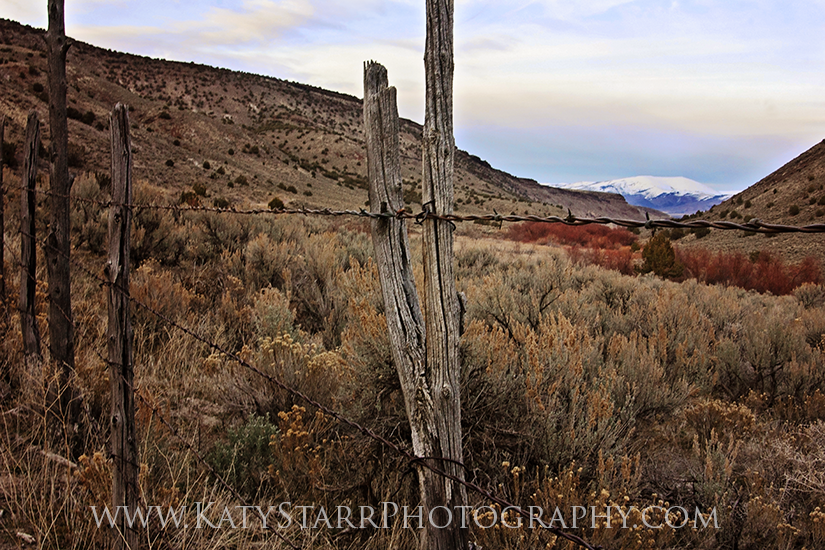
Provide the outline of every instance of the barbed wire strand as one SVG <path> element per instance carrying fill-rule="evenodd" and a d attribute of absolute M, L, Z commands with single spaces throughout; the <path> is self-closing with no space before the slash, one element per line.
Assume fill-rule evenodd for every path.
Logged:
<path fill-rule="evenodd" d="M 604 550 L 602 546 L 593 546 L 582 538 L 551 525 L 546 527 L 540 518 L 475 484 L 460 478 L 430 463 L 432 461 L 448 460 L 440 457 L 419 457 L 371 430 L 346 417 L 287 384 L 276 377 L 265 373 L 238 355 L 177 322 L 134 297 L 124 289 L 115 286 L 128 300 L 174 328 L 225 356 L 285 391 L 297 397 L 343 424 L 348 426 L 391 449 L 413 463 L 419 464 L 437 474 L 465 487 L 502 507 L 502 511 L 509 509 L 533 523 L 537 521 L 547 532 L 570 541 L 588 550 Z M 71 263 L 104 286 L 111 286 L 111 283 L 92 271 L 72 257 L 66 257 Z M 53 248 L 48 243 L 42 242 L 41 246 Z M 65 256 L 59 249 L 58 254 Z M 21 234 L 28 235 L 21 230 Z"/>
<path fill-rule="evenodd" d="M 484 214 L 474 214 L 462 215 L 456 214 L 442 215 L 431 212 L 425 208 L 421 212 L 415 213 L 405 208 L 392 212 L 372 212 L 361 209 L 334 210 L 327 208 L 257 208 L 239 209 L 232 207 L 212 207 L 197 205 L 182 205 L 143 203 L 123 203 L 124 206 L 137 210 L 159 210 L 177 213 L 194 212 L 205 212 L 242 215 L 286 215 L 295 214 L 339 217 L 344 216 L 378 219 L 409 219 L 419 223 L 429 219 L 457 222 L 533 222 L 577 226 L 594 224 L 603 225 L 614 225 L 627 228 L 646 229 L 703 229 L 737 230 L 755 233 L 771 234 L 792 233 L 825 233 L 825 224 L 820 223 L 801 226 L 767 223 L 755 218 L 745 223 L 738 223 L 726 221 L 654 219 L 636 220 L 608 217 L 597 217 L 591 218 L 574 216 L 569 209 L 566 217 L 555 216 Z M 115 203 L 72 195 L 56 194 L 50 191 L 35 189 L 35 193 L 69 199 L 76 202 L 93 204 L 106 208 Z M 21 190 L 27 189 L 19 186 L 13 188 Z"/>

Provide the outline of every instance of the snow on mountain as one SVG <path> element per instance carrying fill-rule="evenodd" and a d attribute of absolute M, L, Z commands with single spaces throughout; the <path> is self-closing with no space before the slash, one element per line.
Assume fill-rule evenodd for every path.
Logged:
<path fill-rule="evenodd" d="M 616 193 L 624 196 L 627 202 L 635 206 L 643 206 L 663 211 L 673 216 L 680 216 L 707 209 L 727 199 L 730 195 L 720 193 L 706 185 L 684 177 L 638 176 L 598 182 L 581 182 L 566 184 L 549 184 L 553 187 L 582 190 Z"/>

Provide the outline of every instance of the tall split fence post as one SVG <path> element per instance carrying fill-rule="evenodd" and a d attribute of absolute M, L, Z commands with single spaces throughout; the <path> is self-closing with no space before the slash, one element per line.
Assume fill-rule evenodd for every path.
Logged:
<path fill-rule="evenodd" d="M 395 217 L 395 213 L 404 207 L 400 166 L 399 125 L 395 88 L 388 86 L 387 70 L 379 63 L 369 62 L 364 66 L 364 116 L 371 211 L 387 216 L 371 220 L 372 234 L 393 358 L 404 395 L 406 412 L 410 423 L 413 450 L 416 455 L 434 461 L 433 465 L 463 479 L 462 461 L 460 414 L 456 419 L 455 414 L 460 405 L 457 387 L 445 390 L 445 381 L 457 378 L 458 362 L 450 364 L 437 360 L 430 361 L 430 336 L 426 329 L 429 320 L 423 317 L 414 281 L 409 243 L 405 222 Z M 467 502 L 464 488 L 418 464 L 420 496 L 426 521 L 424 535 L 420 540 L 421 550 L 464 550 L 467 536 L 459 521 L 451 521 Z M 444 338 L 435 336 L 431 339 L 438 344 Z M 443 369 L 456 369 L 454 374 L 445 373 Z"/>
<path fill-rule="evenodd" d="M 28 368 L 34 360 L 40 361 L 41 353 L 40 337 L 36 317 L 36 270 L 35 215 L 36 197 L 35 192 L 37 169 L 37 155 L 40 143 L 39 117 L 33 110 L 28 116 L 26 132 L 25 152 L 23 170 L 23 186 L 26 190 L 21 190 L 21 261 L 19 307 L 24 353 Z"/>
<path fill-rule="evenodd" d="M 110 117 L 112 156 L 111 187 L 111 202 L 108 220 L 108 258 L 105 270 L 109 285 L 107 341 L 112 403 L 110 432 L 113 463 L 112 504 L 114 510 L 129 510 L 129 515 L 134 514 L 140 498 L 138 480 L 138 456 L 135 421 L 133 339 L 133 332 L 130 315 L 129 287 L 132 184 L 132 157 L 129 130 L 128 108 L 117 103 Z M 139 542 L 139 532 L 126 521 L 127 514 L 120 513 L 113 534 L 115 550 L 137 550 Z"/>

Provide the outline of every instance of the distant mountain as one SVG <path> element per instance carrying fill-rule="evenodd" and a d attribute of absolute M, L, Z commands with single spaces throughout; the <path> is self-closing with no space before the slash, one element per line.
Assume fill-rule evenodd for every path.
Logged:
<path fill-rule="evenodd" d="M 700 210 L 705 210 L 728 199 L 730 195 L 722 194 L 703 184 L 684 177 L 638 176 L 597 182 L 580 182 L 568 184 L 552 184 L 552 187 L 581 190 L 616 193 L 622 195 L 631 205 L 656 209 L 674 216 L 690 215 Z"/>

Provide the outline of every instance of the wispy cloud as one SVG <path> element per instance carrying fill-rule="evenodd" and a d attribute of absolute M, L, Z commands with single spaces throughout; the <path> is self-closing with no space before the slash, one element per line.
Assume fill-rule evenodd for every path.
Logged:
<path fill-rule="evenodd" d="M 198 20 L 177 23 L 172 26 L 177 34 L 187 35 L 188 40 L 202 40 L 207 43 L 228 45 L 252 42 L 269 42 L 278 38 L 283 31 L 297 27 L 313 16 L 315 10 L 310 0 L 245 0 L 240 10 L 212 7 Z"/>
<path fill-rule="evenodd" d="M 749 138 L 766 135 L 764 143 L 803 145 L 818 140 L 825 124 L 825 37 L 820 28 L 825 12 L 823 0 L 733 2 L 721 0 L 456 0 L 456 127 L 491 132 L 492 140 L 506 128 L 514 132 L 506 145 L 491 148 L 491 161 L 504 166 L 508 159 L 495 157 L 497 152 L 516 148 L 507 155 L 541 154 L 525 140 L 511 137 L 554 128 L 567 149 L 595 144 L 618 170 L 623 159 L 639 158 L 657 165 L 673 161 L 681 150 L 685 159 L 715 159 L 712 165 L 749 159 L 754 166 L 770 147 L 754 147 Z M 357 95 L 362 94 L 361 62 L 373 58 L 388 66 L 391 83 L 398 88 L 401 115 L 420 120 L 423 112 L 424 0 L 117 0 L 76 0 L 67 5 L 67 31 L 76 37 L 103 46 L 142 54 L 190 60 L 303 81 Z M 33 24 L 46 19 L 28 0 L 5 0 L 0 14 Z M 610 136 L 633 135 L 638 151 L 631 155 L 632 145 L 610 146 Z M 570 157 L 590 158 L 593 153 L 583 149 Z M 524 166 L 545 166 L 540 162 L 524 161 Z M 660 155 L 654 163 L 650 151 Z"/>

